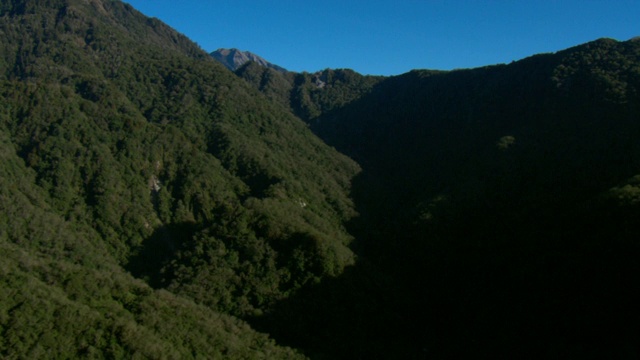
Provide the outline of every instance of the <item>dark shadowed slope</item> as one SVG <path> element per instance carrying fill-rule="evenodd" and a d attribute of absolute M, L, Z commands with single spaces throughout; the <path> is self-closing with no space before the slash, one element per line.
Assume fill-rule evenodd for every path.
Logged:
<path fill-rule="evenodd" d="M 635 288 L 640 272 L 636 258 L 640 255 L 637 186 L 640 163 L 640 42 L 602 39 L 557 53 L 538 55 L 511 64 L 448 72 L 416 71 L 380 81 L 366 96 L 322 112 L 312 120 L 312 128 L 325 140 L 356 159 L 364 168 L 352 187 L 359 214 L 351 226 L 361 261 L 355 271 L 291 300 L 273 315 L 284 325 L 270 331 L 291 343 L 335 356 L 388 358 L 398 354 L 416 358 L 504 357 L 583 358 L 609 356 L 631 359 L 638 354 L 638 293 Z M 361 305 L 343 312 L 347 298 Z M 303 318 L 302 314 L 320 314 Z"/>

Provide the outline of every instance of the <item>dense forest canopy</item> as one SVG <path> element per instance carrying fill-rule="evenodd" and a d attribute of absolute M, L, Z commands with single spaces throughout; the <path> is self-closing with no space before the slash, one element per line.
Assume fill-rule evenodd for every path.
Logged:
<path fill-rule="evenodd" d="M 220 312 L 240 316 L 259 314 L 308 283 L 339 274 L 355 257 L 347 246 L 352 239 L 342 224 L 356 213 L 348 196 L 351 177 L 357 173 L 359 166 L 315 137 L 300 120 L 265 98 L 214 61 L 198 47 L 157 20 L 147 19 L 125 3 L 110 1 L 63 1 L 29 2 L 4 1 L 1 14 L 2 48 L 1 84 L 3 160 L 3 193 L 3 245 L 16 252 L 16 257 L 5 256 L 7 278 L 18 277 L 8 290 L 24 292 L 24 297 L 3 296 L 3 333 L 17 335 L 3 338 L 3 355 L 11 356 L 46 350 L 44 330 L 33 329 L 19 318 L 47 327 L 59 321 L 77 324 L 77 330 L 63 326 L 45 336 L 69 339 L 55 348 L 61 357 L 80 355 L 85 343 L 99 353 L 138 353 L 152 357 L 164 348 L 177 355 L 225 353 L 243 358 L 245 353 L 292 353 L 285 349 L 278 349 L 243 324 L 224 326 Z M 127 345 L 115 335 L 119 323 L 143 333 L 146 338 Z M 161 318 L 177 301 L 185 304 L 185 315 L 163 323 Z M 229 347 L 189 345 L 213 334 Z M 56 316 L 64 302 L 93 313 L 89 318 L 74 309 Z M 82 341 L 72 334 L 86 329 L 100 332 Z M 186 339 L 173 339 L 174 327 L 184 327 Z M 111 285 L 96 285 L 92 277 L 108 278 Z M 10 264 L 21 261 L 34 262 L 24 269 Z M 45 301 L 41 314 L 29 312 Z M 211 315 L 201 319 L 203 305 Z M 52 296 L 37 296 L 41 291 L 52 292 Z M 145 323 L 145 316 L 156 316 L 151 323 Z M 111 310 L 99 301 L 111 301 Z M 134 279 L 131 275 L 144 279 L 148 285 Z"/>
<path fill-rule="evenodd" d="M 249 61 L 233 73 L 188 39 L 156 19 L 147 18 L 124 2 L 107 0 L 1 0 L 0 13 L 0 356 L 10 358 L 433 358 L 542 356 L 547 357 L 633 357 L 639 353 L 637 292 L 640 221 L 640 41 L 601 39 L 553 54 L 536 55 L 514 63 L 454 71 L 416 70 L 396 77 L 366 77 L 348 69 L 328 69 L 314 73 L 280 72 Z"/>

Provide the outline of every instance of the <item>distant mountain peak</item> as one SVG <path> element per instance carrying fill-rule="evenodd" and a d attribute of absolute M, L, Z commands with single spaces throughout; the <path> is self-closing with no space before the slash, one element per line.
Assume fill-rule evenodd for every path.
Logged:
<path fill-rule="evenodd" d="M 242 51 L 235 48 L 227 49 L 221 48 L 209 54 L 214 58 L 219 61 L 232 71 L 236 70 L 249 61 L 253 61 L 262 66 L 274 69 L 281 72 L 287 72 L 287 70 L 277 65 L 271 63 L 256 54 L 246 51 Z"/>

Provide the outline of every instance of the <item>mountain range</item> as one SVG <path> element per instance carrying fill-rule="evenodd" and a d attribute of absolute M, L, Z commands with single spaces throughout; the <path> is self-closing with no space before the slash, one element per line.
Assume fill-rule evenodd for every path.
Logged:
<path fill-rule="evenodd" d="M 439 358 L 635 358 L 640 352 L 640 313 L 637 309 L 640 243 L 640 40 L 599 39 L 555 53 L 534 55 L 514 63 L 453 71 L 417 70 L 393 77 L 365 76 L 348 69 L 327 69 L 314 73 L 290 73 L 243 52 L 218 50 L 222 63 L 161 21 L 144 16 L 125 2 L 106 0 L 4 0 L 0 2 L 0 244 L 0 358 L 260 358 L 264 359 Z"/>

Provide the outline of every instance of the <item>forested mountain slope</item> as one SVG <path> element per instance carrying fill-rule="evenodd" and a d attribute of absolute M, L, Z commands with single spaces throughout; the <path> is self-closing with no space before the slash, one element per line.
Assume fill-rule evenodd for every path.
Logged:
<path fill-rule="evenodd" d="M 300 358 L 506 358 L 637 357 L 640 342 L 638 296 L 640 213 L 640 42 L 603 39 L 553 54 L 537 55 L 511 64 L 445 72 L 420 70 L 389 78 L 364 76 L 349 70 L 326 70 L 312 74 L 282 73 L 250 62 L 232 73 L 183 36 L 157 20 L 147 18 L 125 3 L 108 0 L 0 0 L 0 356 L 10 358 Z"/>
<path fill-rule="evenodd" d="M 364 170 L 353 182 L 353 195 L 360 215 L 351 226 L 362 265 L 339 282 L 319 288 L 280 311 L 281 319 L 296 318 L 295 310 L 322 314 L 291 330 L 280 328 L 271 330 L 294 344 L 320 349 L 330 334 L 359 332 L 360 344 L 389 345 L 354 347 L 351 335 L 331 338 L 335 346 L 356 356 L 404 352 L 405 356 L 446 358 L 475 357 L 611 357 L 631 358 L 640 353 L 637 303 L 640 299 L 636 286 L 640 273 L 638 178 L 640 161 L 640 42 L 603 39 L 553 54 L 540 54 L 511 64 L 448 72 L 420 70 L 381 80 L 362 96 L 309 118 L 313 130 L 330 144 L 358 161 Z M 336 292 L 365 304 L 339 320 L 326 321 L 343 307 L 343 302 L 312 308 L 302 305 Z M 384 273 L 372 282 L 371 269 Z M 345 331 L 344 324 L 359 324 Z"/>
<path fill-rule="evenodd" d="M 350 180 L 359 170 L 355 163 L 324 144 L 282 106 L 272 103 L 181 35 L 155 19 L 149 19 L 120 1 L 93 0 L 11 1 L 0 1 L 0 132 L 2 136 L 1 191 L 2 296 L 0 300 L 1 353 L 3 357 L 80 356 L 117 357 L 134 354 L 153 358 L 224 357 L 296 357 L 291 350 L 279 347 L 238 320 L 218 312 L 239 316 L 257 316 L 301 287 L 338 274 L 355 259 L 343 223 L 355 214 L 349 195 Z M 159 291 L 133 277 L 128 272 L 143 279 Z"/>
<path fill-rule="evenodd" d="M 294 73 L 290 72 L 284 73 L 261 65 L 255 62 L 249 62 L 235 71 L 236 75 L 244 79 L 267 96 L 271 100 L 290 108 L 295 115 L 308 122 L 333 109 L 342 107 L 350 102 L 358 99 L 366 94 L 380 81 L 385 78 L 378 76 L 364 76 L 349 69 L 327 69 L 313 73 Z"/>

